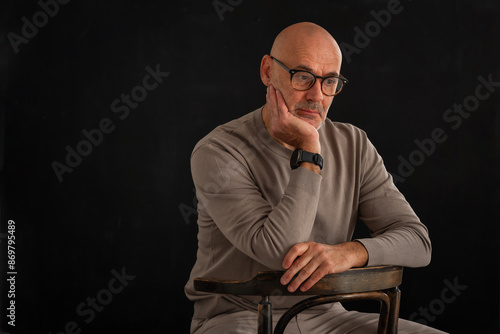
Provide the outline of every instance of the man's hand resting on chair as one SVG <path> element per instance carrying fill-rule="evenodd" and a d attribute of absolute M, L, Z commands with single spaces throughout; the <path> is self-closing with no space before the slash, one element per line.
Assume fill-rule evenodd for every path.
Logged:
<path fill-rule="evenodd" d="M 286 255 L 282 264 L 283 268 L 287 270 L 280 280 L 283 285 L 289 284 L 287 289 L 293 293 L 300 285 L 300 291 L 306 291 L 316 283 L 323 277 L 328 274 L 343 272 L 353 267 L 361 267 L 367 264 L 368 258 L 368 254 L 365 248 L 361 243 L 355 241 L 353 242 L 347 242 L 335 245 L 328 245 L 314 242 L 300 243 L 293 246 Z M 295 279 L 292 278 L 300 271 Z"/>

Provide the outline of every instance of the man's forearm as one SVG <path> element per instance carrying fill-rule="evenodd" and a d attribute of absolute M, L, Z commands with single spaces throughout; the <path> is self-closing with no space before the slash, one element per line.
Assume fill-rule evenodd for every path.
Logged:
<path fill-rule="evenodd" d="M 206 145 L 193 153 L 192 172 L 199 203 L 200 217 L 210 217 L 228 240 L 242 252 L 269 268 L 280 269 L 282 259 L 286 253 L 294 244 L 305 241 L 313 229 L 319 198 L 321 177 L 302 168 L 291 171 L 289 182 L 280 200 L 273 206 L 262 194 L 257 187 L 249 186 L 255 181 L 248 178 L 248 173 L 242 168 L 229 168 L 224 166 L 231 166 L 232 156 L 215 146 Z M 217 180 L 227 181 L 218 187 L 213 187 Z M 238 210 L 228 210 L 228 208 L 238 208 Z M 217 179 L 213 176 L 222 175 Z"/>
<path fill-rule="evenodd" d="M 430 240 L 428 236 L 427 231 L 422 223 L 414 223 L 407 226 L 386 232 L 372 238 L 361 239 L 358 241 L 364 245 L 370 254 L 367 265 L 371 266 L 382 265 L 399 265 L 409 267 L 420 267 L 428 265 L 430 261 L 432 249 Z"/>

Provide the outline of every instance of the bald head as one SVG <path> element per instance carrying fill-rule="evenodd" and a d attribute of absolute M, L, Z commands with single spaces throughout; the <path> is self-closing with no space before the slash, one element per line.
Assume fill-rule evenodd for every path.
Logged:
<path fill-rule="evenodd" d="M 340 49 L 337 43 L 330 33 L 320 26 L 310 22 L 301 22 L 288 27 L 278 34 L 273 44 L 271 51 L 271 55 L 279 59 L 288 60 L 295 54 L 303 55 L 307 53 L 317 55 L 316 60 L 323 62 L 330 61 L 333 57 L 337 62 L 342 58 Z"/>
<path fill-rule="evenodd" d="M 309 22 L 302 22 L 290 26 L 283 30 L 276 38 L 273 44 L 270 55 L 263 55 L 260 69 L 261 79 L 265 86 L 272 86 L 275 90 L 280 92 L 283 100 L 289 112 L 319 129 L 325 120 L 328 111 L 335 95 L 326 95 L 323 90 L 324 80 L 317 77 L 339 77 L 342 57 L 340 49 L 334 38 L 324 28 Z M 315 80 L 308 89 L 300 89 L 293 86 L 292 77 L 301 71 L 308 72 L 316 76 Z M 268 104 L 267 103 L 262 112 L 264 123 L 269 122 Z M 294 77 L 300 81 L 305 75 Z M 274 101 L 268 99 L 274 106 L 270 109 L 275 109 Z"/>

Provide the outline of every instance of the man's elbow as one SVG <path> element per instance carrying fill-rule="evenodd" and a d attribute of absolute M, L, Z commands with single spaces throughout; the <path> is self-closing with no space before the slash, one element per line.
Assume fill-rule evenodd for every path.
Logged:
<path fill-rule="evenodd" d="M 304 241 L 302 235 L 287 235 L 284 233 L 271 233 L 263 228 L 251 239 L 250 250 L 250 256 L 256 261 L 267 267 L 270 270 L 284 270 L 283 265 L 283 260 L 293 246 Z"/>
<path fill-rule="evenodd" d="M 427 237 L 422 239 L 422 244 L 416 249 L 415 250 L 415 256 L 413 262 L 412 260 L 413 264 L 408 267 L 424 267 L 430 264 L 432 255 L 432 245 L 430 239 Z"/>

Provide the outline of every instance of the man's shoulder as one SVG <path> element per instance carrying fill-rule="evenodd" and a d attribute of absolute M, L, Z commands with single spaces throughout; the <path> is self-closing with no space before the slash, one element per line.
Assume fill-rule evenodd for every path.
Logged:
<path fill-rule="evenodd" d="M 199 140 L 194 149 L 193 152 L 205 145 L 210 144 L 220 146 L 232 145 L 237 141 L 248 136 L 251 136 L 253 131 L 255 131 L 254 117 L 256 113 L 260 112 L 260 108 L 240 117 L 227 122 L 216 127 L 201 139 Z"/>
<path fill-rule="evenodd" d="M 324 124 L 324 135 L 328 137 L 334 136 L 338 139 L 342 138 L 349 139 L 366 140 L 367 138 L 366 132 L 360 128 L 352 124 L 344 122 L 333 121 L 327 118 Z"/>

